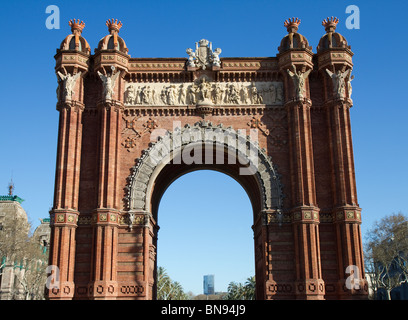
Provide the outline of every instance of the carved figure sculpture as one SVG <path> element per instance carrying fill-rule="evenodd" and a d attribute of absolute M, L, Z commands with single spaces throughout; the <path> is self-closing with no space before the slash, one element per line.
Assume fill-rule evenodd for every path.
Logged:
<path fill-rule="evenodd" d="M 188 95 L 187 93 L 188 99 L 188 103 L 191 104 L 196 104 L 196 94 L 198 90 L 198 87 L 194 84 L 193 84 L 189 86 L 188 91 Z"/>
<path fill-rule="evenodd" d="M 311 69 L 305 72 L 300 71 L 296 71 L 296 67 L 297 66 L 293 65 L 294 72 L 293 72 L 288 69 L 287 70 L 288 73 L 292 79 L 294 84 L 295 92 L 295 97 L 301 100 L 304 96 L 305 85 L 305 81 L 311 71 Z"/>
<path fill-rule="evenodd" d="M 186 103 L 186 91 L 183 84 L 182 83 L 179 89 L 178 94 L 179 99 L 178 99 L 180 104 L 183 105 Z"/>
<path fill-rule="evenodd" d="M 219 56 L 221 54 L 222 50 L 220 48 L 216 48 L 214 52 L 213 53 L 213 66 L 221 67 L 219 66 L 221 66 L 221 62 Z"/>
<path fill-rule="evenodd" d="M 244 104 L 248 104 L 249 95 L 249 91 L 247 87 L 242 85 L 241 92 L 241 100 Z"/>
<path fill-rule="evenodd" d="M 130 86 L 128 86 L 125 91 L 125 103 L 127 104 L 131 104 L 135 103 L 136 98 L 135 95 L 134 87 Z"/>
<path fill-rule="evenodd" d="M 177 84 L 157 83 L 142 84 L 132 83 L 128 83 L 125 88 L 123 101 L 127 106 L 136 105 L 188 105 L 203 104 L 232 105 L 243 104 L 247 105 L 252 104 L 265 104 L 270 105 L 281 104 L 283 99 L 282 89 L 283 87 L 281 82 L 251 83 L 246 82 L 238 84 L 234 84 L 227 82 L 218 82 L 210 81 L 208 77 L 204 76 L 194 82 L 189 82 Z"/>
<path fill-rule="evenodd" d="M 147 86 L 143 88 L 141 92 L 142 98 L 143 103 L 147 104 L 151 104 L 152 102 L 152 92 L 150 88 L 150 86 Z"/>
<path fill-rule="evenodd" d="M 196 67 L 201 68 L 204 70 L 210 66 L 215 66 L 220 67 L 220 60 L 219 56 L 222 51 L 219 47 L 213 53 L 212 48 L 212 43 L 205 39 L 201 39 L 198 43 L 196 41 L 196 48 L 195 52 L 190 48 L 186 49 L 186 52 L 189 56 L 187 64 L 190 67 Z"/>
<path fill-rule="evenodd" d="M 103 95 L 105 99 L 112 99 L 112 98 L 114 94 L 114 89 L 116 81 L 117 78 L 120 73 L 120 71 L 116 72 L 116 73 L 109 76 L 110 75 L 105 75 L 98 71 L 98 74 L 103 83 Z"/>
<path fill-rule="evenodd" d="M 269 97 L 270 101 L 268 101 L 272 104 L 275 103 L 276 99 L 276 88 L 272 83 L 269 88 Z"/>
<path fill-rule="evenodd" d="M 254 104 L 259 104 L 263 103 L 263 101 L 262 97 L 259 93 L 256 86 L 255 87 L 255 83 L 253 83 L 250 90 L 251 96 L 250 94 L 251 103 Z"/>
<path fill-rule="evenodd" d="M 276 101 L 279 102 L 283 102 L 283 85 L 282 83 L 278 83 L 277 87 L 276 88 Z"/>
<path fill-rule="evenodd" d="M 222 101 L 223 90 L 220 84 L 216 83 L 218 84 L 215 84 L 214 93 L 214 103 L 216 104 L 220 104 Z"/>
<path fill-rule="evenodd" d="M 211 96 L 211 84 L 207 81 L 205 77 L 203 77 L 200 81 L 199 86 L 198 84 L 199 92 L 199 99 L 202 103 L 202 101 L 211 102 L 210 100 Z"/>
<path fill-rule="evenodd" d="M 169 105 L 175 105 L 176 103 L 176 89 L 174 85 L 171 85 L 171 86 L 167 88 L 167 101 Z"/>
<path fill-rule="evenodd" d="M 56 71 L 59 78 L 59 81 L 57 91 L 57 98 L 59 102 L 60 98 L 61 82 L 62 84 L 63 94 L 62 98 L 64 101 L 68 99 L 71 100 L 74 92 L 75 83 L 81 74 L 81 72 L 79 72 L 74 75 L 72 75 L 68 73 L 64 76 L 60 71 Z"/>
<path fill-rule="evenodd" d="M 239 104 L 239 95 L 237 90 L 233 84 L 230 85 L 229 96 L 229 102 L 235 104 Z"/>
<path fill-rule="evenodd" d="M 195 59 L 196 57 L 194 51 L 190 48 L 189 47 L 186 51 L 186 52 L 189 56 L 188 61 L 188 66 L 191 67 L 195 67 Z"/>
<path fill-rule="evenodd" d="M 346 85 L 345 79 L 349 76 L 349 74 L 351 71 L 351 69 L 341 72 L 339 69 L 336 73 L 329 71 L 331 70 L 326 69 L 327 74 L 329 75 L 332 80 L 333 88 L 333 95 L 337 98 L 343 98 L 345 97 Z"/>
<path fill-rule="evenodd" d="M 354 78 L 354 74 L 353 76 L 349 76 L 347 84 L 348 88 L 348 98 L 351 98 L 352 90 L 351 82 Z"/>

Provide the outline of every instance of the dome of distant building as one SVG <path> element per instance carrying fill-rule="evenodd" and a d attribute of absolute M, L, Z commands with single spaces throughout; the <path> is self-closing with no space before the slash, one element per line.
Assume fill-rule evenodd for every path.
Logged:
<path fill-rule="evenodd" d="M 38 243 L 46 249 L 49 246 L 51 229 L 50 228 L 50 219 L 48 218 L 43 218 L 45 219 L 40 219 L 41 223 L 35 230 L 33 234 L 34 237 Z"/>

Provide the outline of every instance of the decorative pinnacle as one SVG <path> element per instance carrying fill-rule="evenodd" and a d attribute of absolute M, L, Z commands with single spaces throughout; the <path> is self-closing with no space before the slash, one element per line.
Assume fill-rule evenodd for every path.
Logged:
<path fill-rule="evenodd" d="M 84 27 L 85 27 L 85 23 L 84 22 L 79 20 L 80 19 L 74 20 L 76 19 L 71 19 L 69 22 L 70 27 L 71 25 L 71 30 L 74 35 L 77 31 L 80 35 L 81 34 Z"/>
<path fill-rule="evenodd" d="M 298 27 L 301 21 L 300 19 L 296 18 L 293 17 L 292 19 L 290 18 L 286 20 L 285 19 L 284 25 L 287 29 L 288 33 L 295 33 L 298 29 Z"/>
<path fill-rule="evenodd" d="M 122 23 L 120 20 L 118 23 L 118 19 L 114 20 L 112 17 L 112 19 L 108 19 L 106 22 L 106 24 L 110 33 L 114 32 L 118 33 L 121 27 L 122 27 Z"/>
<path fill-rule="evenodd" d="M 339 21 L 339 19 L 335 17 L 332 16 L 331 18 L 327 17 L 328 18 L 322 21 L 322 25 L 324 26 L 327 33 L 332 32 L 334 32 Z"/>
<path fill-rule="evenodd" d="M 13 194 L 14 186 L 14 184 L 12 180 L 11 181 L 8 186 L 9 191 L 8 194 L 10 196 L 14 195 Z"/>

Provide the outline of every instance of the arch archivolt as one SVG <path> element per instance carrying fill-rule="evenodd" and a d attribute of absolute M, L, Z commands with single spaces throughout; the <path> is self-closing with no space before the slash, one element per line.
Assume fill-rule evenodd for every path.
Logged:
<path fill-rule="evenodd" d="M 260 197 L 259 201 L 261 211 L 272 211 L 280 213 L 282 208 L 282 187 L 279 174 L 271 159 L 264 150 L 260 148 L 257 142 L 257 129 L 252 129 L 248 136 L 244 130 L 235 130 L 230 127 L 225 128 L 222 124 L 214 125 L 210 122 L 203 120 L 192 125 L 177 126 L 171 131 L 162 132 L 156 142 L 152 142 L 148 148 L 143 151 L 141 157 L 136 160 L 136 164 L 132 167 L 126 188 L 125 206 L 130 218 L 136 213 L 151 212 L 151 199 L 156 178 L 167 164 L 193 164 L 197 165 L 208 164 L 221 164 L 225 166 L 232 165 L 239 165 L 239 176 L 252 176 L 256 183 Z M 240 177 L 233 177 L 240 182 Z"/>

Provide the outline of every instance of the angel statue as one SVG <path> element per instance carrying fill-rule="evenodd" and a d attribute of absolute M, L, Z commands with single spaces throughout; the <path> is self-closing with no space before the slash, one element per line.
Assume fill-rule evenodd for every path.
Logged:
<path fill-rule="evenodd" d="M 294 84 L 296 97 L 299 99 L 302 99 L 304 95 L 305 85 L 305 81 L 311 71 L 311 69 L 305 72 L 297 71 L 296 72 L 296 67 L 297 66 L 293 65 L 294 72 L 293 72 L 288 69 L 287 70 L 288 73 L 292 79 Z"/>
<path fill-rule="evenodd" d="M 348 98 L 351 98 L 352 90 L 351 82 L 354 78 L 354 75 L 351 76 L 350 75 L 347 83 L 348 91 Z"/>
<path fill-rule="evenodd" d="M 189 56 L 188 61 L 188 66 L 191 67 L 195 67 L 196 65 L 195 66 L 195 61 L 194 61 L 196 57 L 195 52 L 190 48 L 189 47 L 186 51 L 186 52 Z"/>
<path fill-rule="evenodd" d="M 222 50 L 220 48 L 216 48 L 212 55 L 213 55 L 213 65 L 219 67 L 221 66 L 221 62 L 219 56 L 221 54 Z"/>
<path fill-rule="evenodd" d="M 349 76 L 349 74 L 351 71 L 351 69 L 341 72 L 339 69 L 336 73 L 329 71 L 331 70 L 326 69 L 327 74 L 329 75 L 332 80 L 333 86 L 333 95 L 337 98 L 343 98 L 345 97 L 346 87 L 346 83 L 345 79 Z"/>
<path fill-rule="evenodd" d="M 103 83 L 103 87 L 104 91 L 103 90 L 103 95 L 106 100 L 111 100 L 114 94 L 114 89 L 116 81 L 117 78 L 120 73 L 120 71 L 116 72 L 115 74 L 111 74 L 110 76 L 102 74 L 100 71 L 97 72 Z M 112 68 L 112 71 L 114 71 L 114 68 Z"/>
<path fill-rule="evenodd" d="M 57 93 L 57 98 L 59 102 L 61 97 L 60 95 L 61 91 L 61 85 L 62 83 L 63 93 L 62 97 L 64 101 L 68 99 L 71 100 L 74 92 L 75 83 L 80 76 L 82 72 L 79 72 L 74 75 L 72 75 L 68 73 L 65 75 L 63 74 L 59 71 L 57 71 L 58 82 Z"/>

